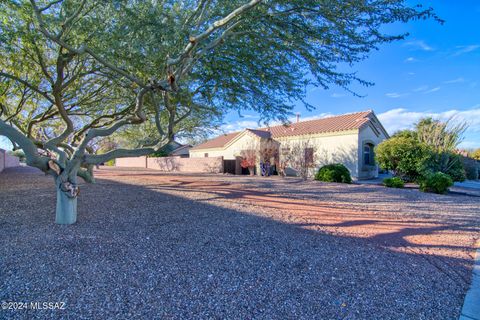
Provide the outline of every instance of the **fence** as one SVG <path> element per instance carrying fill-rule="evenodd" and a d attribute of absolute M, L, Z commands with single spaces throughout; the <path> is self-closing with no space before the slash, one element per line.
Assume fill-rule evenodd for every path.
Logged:
<path fill-rule="evenodd" d="M 133 157 L 129 158 L 122 158 L 116 159 L 115 167 L 126 167 L 147 168 L 167 172 L 178 172 L 201 173 L 223 173 L 223 157 L 195 158 L 165 157 L 152 158 L 142 157 Z"/>
<path fill-rule="evenodd" d="M 1 172 L 6 168 L 15 167 L 20 165 L 19 158 L 14 156 L 9 155 L 5 150 L 1 149 L 0 150 L 0 172 Z"/>

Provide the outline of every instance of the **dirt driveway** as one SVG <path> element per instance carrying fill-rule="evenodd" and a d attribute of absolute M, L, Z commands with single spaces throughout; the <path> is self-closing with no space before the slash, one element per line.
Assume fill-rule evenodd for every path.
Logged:
<path fill-rule="evenodd" d="M 394 190 L 372 185 L 342 185 L 300 181 L 295 179 L 257 178 L 216 175 L 171 175 L 143 169 L 133 170 L 103 168 L 97 172 L 98 184 L 83 186 L 79 204 L 79 221 L 75 226 L 64 227 L 53 225 L 54 197 L 52 182 L 37 172 L 8 171 L 0 176 L 0 265 L 1 301 L 59 299 L 67 302 L 68 309 L 8 314 L 15 317 L 73 316 L 77 317 L 222 318 L 453 319 L 458 317 L 469 284 L 474 253 L 480 230 L 480 198 L 468 196 L 443 196 L 419 193 L 415 190 Z"/>

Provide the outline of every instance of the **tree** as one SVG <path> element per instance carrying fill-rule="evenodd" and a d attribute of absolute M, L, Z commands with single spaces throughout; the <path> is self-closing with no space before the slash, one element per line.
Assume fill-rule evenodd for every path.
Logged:
<path fill-rule="evenodd" d="M 405 34 L 389 35 L 382 32 L 384 24 L 436 17 L 431 9 L 410 8 L 401 0 L 366 1 L 266 0 L 238 0 L 222 1 L 208 0 L 164 1 L 20 0 L 2 2 L 0 9 L 0 52 L 3 58 L 0 62 L 0 134 L 8 137 L 17 148 L 25 152 L 27 164 L 40 169 L 54 178 L 57 188 L 57 223 L 75 223 L 78 191 L 77 175 L 89 182 L 93 181 L 93 165 L 121 157 L 146 155 L 161 149 L 171 141 L 184 123 L 198 112 L 204 115 L 206 110 L 220 114 L 233 109 L 251 109 L 259 112 L 265 121 L 271 118 L 285 120 L 294 102 L 304 98 L 307 84 L 326 88 L 333 83 L 348 90 L 352 82 L 371 85 L 351 72 L 343 72 L 336 69 L 339 64 L 352 64 L 365 58 L 381 44 L 404 38 Z M 118 132 L 126 132 L 147 122 L 154 124 L 157 131 L 132 149 L 118 148 L 102 154 L 95 154 L 91 145 Z"/>
<path fill-rule="evenodd" d="M 480 148 L 477 149 L 473 151 L 472 152 L 470 156 L 472 158 L 478 161 L 480 161 Z"/>
<path fill-rule="evenodd" d="M 311 143 L 309 139 L 305 139 L 297 142 L 282 143 L 281 162 L 280 167 L 284 170 L 288 167 L 294 169 L 299 177 L 305 180 L 313 176 L 314 172 L 313 171 L 316 166 L 318 161 L 316 157 L 317 151 L 315 145 Z"/>
<path fill-rule="evenodd" d="M 456 124 L 452 123 L 451 119 L 444 122 L 430 118 L 423 118 L 415 126 L 415 130 L 404 130 L 395 134 L 389 139 L 378 145 L 376 151 L 376 160 L 382 169 L 391 170 L 403 179 L 409 181 L 416 181 L 436 172 L 440 172 L 448 174 L 455 181 L 461 181 L 465 180 L 465 171 L 460 156 L 455 153 L 459 143 L 462 141 L 467 125 L 461 122 Z"/>
<path fill-rule="evenodd" d="M 255 173 L 255 169 L 257 162 L 257 157 L 258 149 L 253 146 L 251 147 L 241 151 L 240 154 L 241 159 L 240 166 L 243 168 L 248 168 L 249 172 L 249 173 L 252 177 Z"/>

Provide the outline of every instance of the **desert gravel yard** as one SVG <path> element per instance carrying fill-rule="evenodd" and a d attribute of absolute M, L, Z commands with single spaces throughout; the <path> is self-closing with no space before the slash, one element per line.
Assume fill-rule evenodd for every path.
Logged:
<path fill-rule="evenodd" d="M 480 230 L 480 197 L 456 194 L 444 196 L 420 193 L 416 190 L 395 190 L 373 185 L 341 185 L 289 179 L 208 175 L 165 174 L 144 169 L 133 170 L 100 168 L 97 172 L 97 185 L 83 185 L 79 200 L 78 222 L 71 226 L 54 225 L 55 193 L 52 179 L 33 169 L 6 169 L 0 176 L 0 302 L 65 302 L 64 310 L 0 310 L 0 318 L 25 319 L 188 319 L 192 318 L 263 319 L 457 319 L 470 281 L 473 259 Z"/>

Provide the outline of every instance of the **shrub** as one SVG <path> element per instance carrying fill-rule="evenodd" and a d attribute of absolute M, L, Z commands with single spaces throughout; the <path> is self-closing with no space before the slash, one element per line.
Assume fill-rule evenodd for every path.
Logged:
<path fill-rule="evenodd" d="M 448 188 L 453 185 L 453 181 L 451 177 L 445 173 L 437 172 L 438 173 L 431 174 L 421 180 L 419 186 L 421 191 L 426 192 L 431 192 L 439 194 L 443 194 L 447 192 Z"/>
<path fill-rule="evenodd" d="M 428 166 L 427 162 L 430 158 L 430 153 L 427 147 L 417 141 L 415 137 L 407 135 L 404 133 L 393 137 L 379 144 L 376 149 L 376 161 L 382 169 L 391 170 L 405 181 L 414 181 L 421 177 L 421 173 L 425 171 L 424 168 Z"/>
<path fill-rule="evenodd" d="M 320 168 L 315 176 L 315 180 L 327 182 L 351 183 L 352 181 L 349 170 L 342 164 L 330 164 L 324 166 Z"/>
<path fill-rule="evenodd" d="M 404 182 L 401 178 L 397 177 L 394 177 L 390 178 L 385 178 L 383 181 L 384 186 L 392 188 L 403 188 L 404 186 Z"/>
<path fill-rule="evenodd" d="M 168 155 L 168 153 L 164 150 L 159 150 L 149 155 L 149 157 L 153 157 L 151 158 L 158 157 L 167 157 Z"/>
<path fill-rule="evenodd" d="M 115 159 L 112 159 L 104 163 L 105 166 L 115 166 Z"/>
<path fill-rule="evenodd" d="M 477 161 L 471 158 L 467 157 L 463 157 L 462 160 L 466 175 L 466 178 L 470 180 L 477 180 L 479 177 L 479 172 L 480 166 Z"/>
<path fill-rule="evenodd" d="M 10 151 L 7 153 L 13 156 L 18 157 L 20 162 L 25 162 L 26 158 L 25 154 L 23 150 L 17 150 L 13 151 Z"/>

